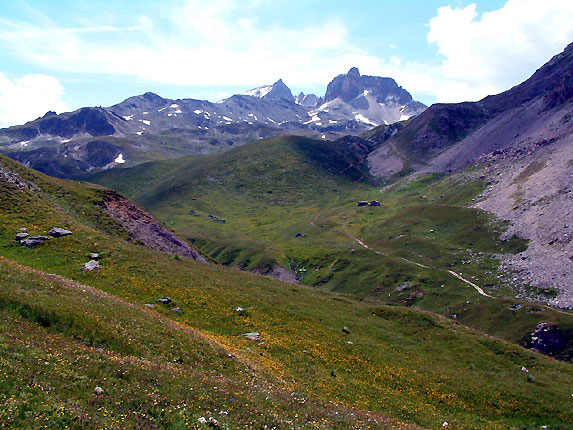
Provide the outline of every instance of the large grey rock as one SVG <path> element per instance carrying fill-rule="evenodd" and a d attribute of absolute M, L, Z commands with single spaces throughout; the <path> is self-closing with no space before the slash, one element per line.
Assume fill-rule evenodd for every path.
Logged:
<path fill-rule="evenodd" d="M 43 236 L 32 236 L 25 239 L 20 242 L 20 245 L 25 246 L 29 248 L 33 248 L 44 243 L 45 241 L 49 240 L 49 237 Z"/>
<path fill-rule="evenodd" d="M 94 260 L 90 260 L 89 262 L 85 263 L 84 268 L 83 267 L 82 271 L 90 271 L 99 270 L 100 268 L 100 266 L 98 262 Z"/>
<path fill-rule="evenodd" d="M 540 322 L 533 333 L 531 333 L 528 347 L 545 355 L 555 355 L 560 353 L 566 348 L 568 341 L 566 336 L 558 326 L 550 324 L 546 322 Z"/>
<path fill-rule="evenodd" d="M 50 236 L 58 238 L 59 237 L 67 236 L 72 234 L 72 231 L 57 227 L 53 227 L 48 233 Z"/>
<path fill-rule="evenodd" d="M 23 240 L 29 236 L 29 234 L 27 233 L 17 233 L 15 238 L 19 241 Z"/>

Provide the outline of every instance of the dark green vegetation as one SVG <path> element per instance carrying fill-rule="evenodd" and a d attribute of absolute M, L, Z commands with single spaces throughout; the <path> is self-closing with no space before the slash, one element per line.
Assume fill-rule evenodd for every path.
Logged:
<path fill-rule="evenodd" d="M 444 421 L 458 429 L 537 428 L 542 425 L 565 429 L 573 419 L 568 403 L 573 379 L 569 365 L 482 334 L 443 317 L 415 309 L 386 305 L 371 297 L 360 299 L 311 287 L 285 283 L 230 268 L 180 259 L 130 244 L 125 233 L 101 210 L 102 188 L 82 183 L 54 180 L 28 170 L 2 157 L 0 208 L 0 312 L 3 322 L 0 331 L 0 418 L 5 427 L 21 428 L 56 427 L 161 428 L 199 427 L 198 417 L 215 417 L 223 427 L 332 428 L 409 428 L 400 420 L 429 428 L 441 428 Z M 314 173 L 291 189 L 288 183 L 252 197 L 251 210 L 264 208 L 267 214 L 289 205 L 291 212 L 272 226 L 260 225 L 260 245 L 266 252 L 270 238 L 284 236 L 285 251 L 277 247 L 277 254 L 296 255 L 302 277 L 312 276 L 309 261 L 320 256 L 321 247 L 296 245 L 290 234 L 302 229 L 293 216 L 305 217 L 307 235 L 299 240 L 313 240 L 314 235 L 331 242 L 334 264 L 343 265 L 342 252 L 360 257 L 357 263 L 398 266 L 402 260 L 359 249 L 345 233 L 358 235 L 359 224 L 352 219 L 371 218 L 387 225 L 402 207 L 354 208 L 356 195 L 370 196 L 376 192 L 341 176 Z M 40 234 L 55 225 L 71 229 L 74 233 L 30 249 L 18 245 L 13 236 L 24 226 L 30 234 Z M 87 273 L 80 270 L 93 251 L 101 254 L 101 270 Z M 486 303 L 471 290 L 448 279 L 447 289 Z M 234 227 L 233 212 L 213 213 L 228 223 L 213 222 L 212 230 Z M 174 300 L 169 306 L 159 305 L 154 300 L 167 295 Z M 285 152 L 283 160 L 305 153 L 304 148 Z M 344 291 L 344 270 L 332 277 Z M 249 332 L 261 333 L 259 342 L 238 335 Z M 427 278 L 445 276 L 439 268 L 426 272 Z M 422 286 L 421 272 L 413 266 L 412 278 Z M 411 184 L 408 193 L 429 185 L 420 182 Z M 296 173 L 286 169 L 274 172 L 278 178 Z M 436 193 L 443 193 L 442 182 L 433 183 Z M 273 204 L 272 194 L 278 194 L 283 206 Z M 396 190 L 395 198 L 407 202 L 406 195 Z M 375 210 L 390 211 L 389 217 L 381 217 Z M 230 165 L 226 175 L 215 179 L 233 178 Z M 375 239 L 373 233 L 361 234 L 364 240 Z M 263 171 L 251 180 L 266 180 Z M 211 195 L 222 196 L 223 190 L 213 190 Z M 183 310 L 177 313 L 170 311 L 175 305 Z M 520 370 L 527 366 L 530 378 Z M 452 194 L 442 199 L 463 198 Z M 310 192 L 316 197 L 308 206 Z M 381 237 L 376 246 L 385 247 Z M 143 306 L 155 302 L 155 309 Z"/>
<path fill-rule="evenodd" d="M 293 270 L 303 284 L 374 299 L 382 303 L 417 307 L 455 319 L 465 324 L 514 342 L 521 342 L 541 320 L 559 324 L 565 329 L 573 328 L 573 319 L 545 307 L 541 313 L 532 311 L 540 306 L 518 301 L 498 270 L 498 260 L 491 257 L 495 254 L 517 253 L 526 249 L 527 243 L 521 239 L 499 240 L 504 225 L 493 222 L 488 213 L 467 207 L 485 186 L 478 173 L 470 171 L 450 176 L 430 175 L 402 181 L 382 189 L 370 184 L 363 168 L 363 157 L 346 155 L 341 148 L 328 143 L 293 137 L 256 142 L 219 155 L 183 158 L 175 161 L 144 164 L 134 168 L 100 173 L 90 179 L 128 195 L 162 219 L 203 253 L 219 263 L 271 275 L 278 265 Z M 470 285 L 448 272 L 453 271 L 482 288 L 497 299 L 482 296 Z M 357 207 L 357 201 L 378 199 L 380 207 Z M 516 311 L 509 309 L 514 303 L 524 307 Z"/>

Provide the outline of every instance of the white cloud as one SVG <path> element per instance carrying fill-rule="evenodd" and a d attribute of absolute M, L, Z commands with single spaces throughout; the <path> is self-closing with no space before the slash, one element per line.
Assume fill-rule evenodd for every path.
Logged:
<path fill-rule="evenodd" d="M 433 98 L 440 102 L 476 101 L 486 96 L 504 91 L 524 81 L 553 56 L 562 51 L 573 39 L 573 2 L 569 0 L 553 0 L 542 4 L 536 0 L 508 0 L 502 8 L 478 16 L 475 3 L 463 8 L 442 7 L 438 9 L 437 14 L 429 23 L 428 42 L 436 46 L 443 61 L 437 64 L 421 62 L 405 61 L 397 54 L 386 61 L 380 60 L 367 69 L 372 74 L 394 77 L 402 86 L 415 95 Z"/>
<path fill-rule="evenodd" d="M 0 45 L 14 55 L 55 71 L 135 76 L 145 80 L 166 84 L 201 86 L 228 85 L 258 85 L 284 78 L 292 85 L 324 82 L 326 76 L 340 73 L 368 56 L 364 51 L 348 42 L 348 31 L 341 21 L 331 19 L 302 28 L 287 27 L 257 20 L 253 9 L 260 5 L 260 1 L 254 0 L 239 2 L 228 0 L 215 0 L 209 1 L 187 0 L 176 5 L 167 16 L 158 17 L 144 16 L 137 18 L 133 25 L 123 30 L 115 26 L 100 24 L 84 28 L 59 26 L 50 21 L 33 24 L 29 22 L 17 22 L 0 19 Z"/>
<path fill-rule="evenodd" d="M 63 102 L 62 98 L 64 91 L 63 87 L 56 78 L 42 74 L 26 75 L 16 79 L 11 80 L 2 73 L 0 73 L 0 127 L 4 127 L 23 123 L 34 119 L 44 114 L 50 110 L 60 112 L 69 110 L 68 106 Z"/>
<path fill-rule="evenodd" d="M 517 84 L 528 78 L 534 70 L 546 62 L 573 40 L 573 2 L 569 0 L 554 0 L 543 2 L 536 0 L 509 0 L 501 9 L 478 16 L 475 3 L 460 9 L 455 9 L 450 6 L 439 8 L 437 16 L 431 19 L 428 41 L 436 45 L 440 54 L 445 58 L 438 70 L 431 72 L 440 75 L 442 82 L 437 85 L 436 95 L 439 101 L 461 101 L 466 99 L 475 100 L 490 94 L 497 93 Z"/>
<path fill-rule="evenodd" d="M 542 4 L 537 0 L 509 0 L 501 9 L 478 16 L 475 5 L 459 8 L 449 6 L 438 9 L 437 14 L 429 23 L 428 43 L 437 47 L 441 62 L 404 61 L 405 54 L 396 49 L 392 58 L 380 58 L 351 42 L 352 35 L 342 20 L 332 18 L 301 28 L 297 26 L 290 27 L 260 19 L 259 9 L 265 5 L 264 0 L 245 0 L 241 2 L 230 0 L 178 0 L 170 3 L 171 8 L 163 14 L 150 13 L 136 17 L 125 28 L 110 22 L 97 22 L 93 25 L 75 22 L 66 27 L 47 19 L 39 19 L 34 22 L 16 22 L 0 18 L 0 48 L 48 70 L 75 73 L 122 75 L 157 83 L 198 87 L 252 87 L 271 83 L 282 77 L 290 87 L 303 88 L 325 84 L 334 76 L 357 65 L 363 73 L 391 77 L 415 95 L 425 95 L 443 102 L 474 100 L 502 91 L 522 81 L 573 39 L 573 2 L 569 0 L 551 0 Z"/>

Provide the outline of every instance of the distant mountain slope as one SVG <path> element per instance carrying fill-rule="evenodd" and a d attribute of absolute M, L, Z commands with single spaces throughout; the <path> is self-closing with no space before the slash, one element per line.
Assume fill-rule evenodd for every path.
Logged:
<path fill-rule="evenodd" d="M 314 94 L 299 94 L 296 99 L 281 79 L 271 85 L 259 87 L 216 103 L 191 99 L 165 99 L 151 92 L 129 98 L 109 108 L 83 108 L 73 112 L 56 115 L 52 112 L 27 124 L 0 130 L 0 151 L 25 164 L 51 175 L 61 177 L 76 177 L 93 170 L 102 170 L 123 165 L 134 165 L 145 161 L 174 158 L 186 155 L 222 152 L 233 146 L 265 138 L 290 134 L 333 140 L 344 135 L 357 135 L 379 124 L 394 122 L 419 113 L 426 107 L 412 100 L 410 95 L 389 78 L 359 77 L 360 86 L 376 95 L 360 96 L 354 101 L 337 98 L 325 104 Z"/>
<path fill-rule="evenodd" d="M 246 92 L 241 95 L 253 96 L 269 100 L 286 100 L 290 102 L 295 102 L 295 99 L 292 94 L 290 90 L 284 83 L 281 78 L 272 85 L 268 86 L 259 87 L 252 90 Z"/>
<path fill-rule="evenodd" d="M 372 126 L 394 123 L 400 121 L 406 120 L 423 112 L 426 106 L 419 102 L 413 100 L 411 95 L 392 79 L 372 76 L 361 76 L 358 69 L 354 67 L 345 75 L 338 75 L 328 86 L 321 105 L 317 105 L 315 109 L 309 112 L 312 117 L 312 121 L 318 124 L 336 123 L 348 118 L 353 118 L 357 121 Z"/>
<path fill-rule="evenodd" d="M 455 104 L 435 104 L 414 119 L 382 148 L 372 153 L 369 159 L 373 176 L 388 177 L 407 169 L 419 170 L 421 166 L 429 163 L 433 166 L 431 170 L 454 170 L 473 163 L 479 155 L 506 148 L 522 140 L 520 133 L 531 128 L 530 123 L 539 115 L 545 115 L 545 119 L 536 122 L 546 123 L 551 111 L 558 109 L 573 96 L 573 43 L 534 73 L 528 80 L 513 88 L 497 95 L 489 96 L 477 102 L 470 102 Z M 479 131 L 486 123 L 491 131 L 485 139 L 485 131 Z M 459 142 L 445 154 L 441 153 Z M 530 118 L 524 119 L 525 114 Z"/>
<path fill-rule="evenodd" d="M 553 302 L 563 307 L 573 307 L 573 288 L 570 281 L 573 277 L 573 235 L 570 230 L 573 225 L 573 201 L 570 196 L 573 188 L 573 54 L 573 43 L 533 74 L 529 79 L 509 90 L 474 103 L 448 104 L 433 105 L 403 128 L 368 156 L 370 172 L 373 176 L 387 179 L 405 175 L 412 171 L 420 173 L 449 173 L 471 168 L 478 172 L 490 185 L 474 205 L 491 211 L 500 218 L 512 222 L 508 235 L 514 234 L 531 241 L 526 251 L 503 262 L 516 284 L 531 285 L 540 288 L 558 288 L 560 293 Z"/>

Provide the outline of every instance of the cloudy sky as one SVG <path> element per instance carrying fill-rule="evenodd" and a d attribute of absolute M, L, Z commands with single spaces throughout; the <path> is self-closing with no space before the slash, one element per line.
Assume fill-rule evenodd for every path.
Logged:
<path fill-rule="evenodd" d="M 354 2 L 342 0 L 172 0 L 165 2 L 146 0 L 83 1 L 79 0 L 12 0 L 0 2 L 0 126 L 18 124 L 35 118 L 50 110 L 60 112 L 85 106 L 112 105 L 132 95 L 153 91 L 165 97 L 217 100 L 282 78 L 295 94 L 301 91 L 323 95 L 327 84 L 333 77 L 355 66 L 364 74 L 393 77 L 417 99 L 426 103 L 476 100 L 518 84 L 573 40 L 573 1 L 569 0 L 401 0 L 366 0 Z"/>

